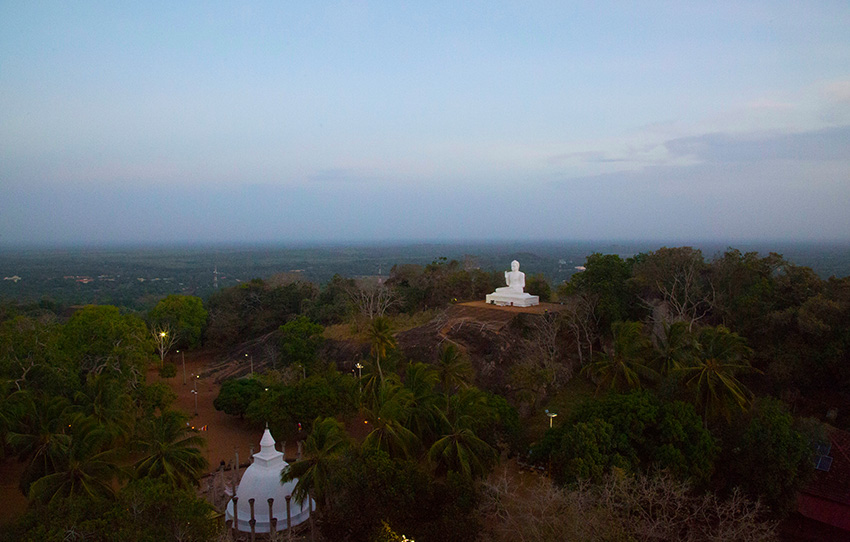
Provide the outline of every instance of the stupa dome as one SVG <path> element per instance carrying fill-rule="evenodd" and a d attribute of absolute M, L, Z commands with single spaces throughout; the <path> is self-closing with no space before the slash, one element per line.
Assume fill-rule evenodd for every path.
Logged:
<path fill-rule="evenodd" d="M 272 512 L 277 521 L 276 531 L 284 530 L 287 526 L 286 495 L 292 495 L 298 479 L 282 484 L 280 481 L 281 471 L 289 465 L 283 460 L 284 454 L 275 449 L 275 442 L 268 428 L 264 432 L 260 443 L 261 451 L 253 455 L 254 461 L 247 469 L 242 477 L 236 492 L 238 506 L 237 510 L 238 531 L 251 532 L 250 522 L 251 516 L 250 499 L 254 498 L 255 533 L 267 533 L 271 531 L 268 498 L 274 498 Z M 310 505 L 315 511 L 315 504 L 310 498 L 299 504 L 292 498 L 290 505 L 291 526 L 297 525 L 309 519 Z M 226 506 L 226 520 L 232 520 L 234 515 L 232 499 Z"/>

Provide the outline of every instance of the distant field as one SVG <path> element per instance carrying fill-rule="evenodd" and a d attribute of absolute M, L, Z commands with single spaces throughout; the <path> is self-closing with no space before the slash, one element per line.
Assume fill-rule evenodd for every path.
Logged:
<path fill-rule="evenodd" d="M 468 266 L 491 270 L 507 269 L 511 260 L 518 259 L 527 274 L 543 273 L 554 286 L 567 280 L 585 260 L 586 256 L 595 252 L 615 253 L 625 257 L 667 246 L 679 246 L 684 243 L 636 242 L 473 242 L 452 243 L 361 245 L 137 247 L 0 249 L 0 300 L 38 301 L 44 298 L 67 305 L 89 303 L 113 304 L 141 310 L 148 308 L 163 296 L 172 293 L 184 293 L 206 298 L 218 287 L 228 287 L 256 278 L 266 278 L 279 273 L 289 273 L 319 284 L 325 283 L 335 274 L 351 277 L 369 275 L 388 275 L 393 265 L 410 264 L 427 264 L 441 257 L 458 260 Z M 776 251 L 794 263 L 810 267 L 822 277 L 850 275 L 850 244 L 762 244 L 734 244 L 741 251 L 756 251 L 763 255 Z M 728 245 L 716 243 L 696 243 L 708 260 L 725 251 Z"/>

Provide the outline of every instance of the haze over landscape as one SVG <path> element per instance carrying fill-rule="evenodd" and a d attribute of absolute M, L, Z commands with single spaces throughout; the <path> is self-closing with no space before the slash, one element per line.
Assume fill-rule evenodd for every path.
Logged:
<path fill-rule="evenodd" d="M 850 226 L 850 3 L 839 1 L 758 3 L 639 3 L 599 2 L 586 6 L 551 3 L 436 2 L 397 5 L 374 2 L 290 3 L 1 3 L 0 16 L 0 245 L 385 241 L 389 240 L 602 239 L 849 241 Z"/>

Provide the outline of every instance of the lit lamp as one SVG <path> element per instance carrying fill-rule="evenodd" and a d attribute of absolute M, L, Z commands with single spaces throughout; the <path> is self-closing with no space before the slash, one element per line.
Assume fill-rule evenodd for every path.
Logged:
<path fill-rule="evenodd" d="M 547 409 L 544 411 L 549 419 L 549 424 L 550 430 L 553 426 L 553 419 L 559 414 L 552 412 L 551 412 Z"/>

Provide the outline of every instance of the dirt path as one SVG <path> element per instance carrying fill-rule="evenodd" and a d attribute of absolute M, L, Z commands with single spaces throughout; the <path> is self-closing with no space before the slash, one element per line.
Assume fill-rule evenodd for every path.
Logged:
<path fill-rule="evenodd" d="M 212 471 L 217 469 L 222 460 L 226 464 L 234 461 L 237 451 L 239 456 L 239 462 L 244 464 L 249 460 L 252 445 L 255 452 L 259 451 L 259 442 L 262 436 L 262 430 L 252 429 L 247 421 L 226 414 L 214 409 L 213 402 L 219 391 L 219 386 L 210 378 L 194 376 L 202 374 L 207 366 L 215 361 L 213 352 L 189 353 L 185 358 L 186 384 L 183 384 L 183 368 L 180 358 L 172 353 L 172 357 L 177 363 L 178 375 L 169 379 L 161 379 L 155 369 L 148 372 L 148 382 L 165 381 L 178 396 L 174 406 L 192 416 L 189 423 L 197 429 L 207 428 L 199 433 L 208 441 L 204 452 Z M 287 445 L 286 457 L 294 457 L 296 452 L 294 442 Z M 195 409 L 196 399 L 193 389 L 197 390 L 197 410 Z"/>

